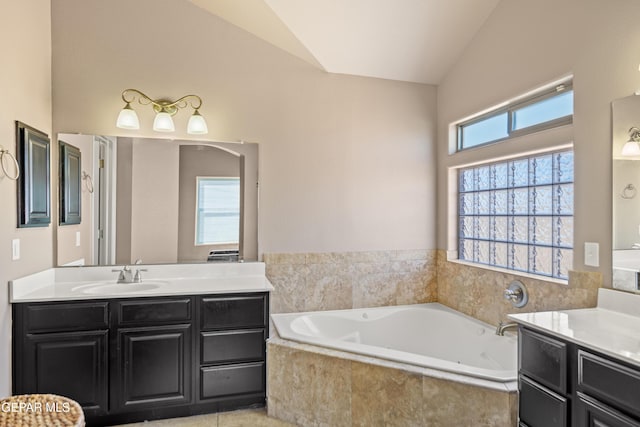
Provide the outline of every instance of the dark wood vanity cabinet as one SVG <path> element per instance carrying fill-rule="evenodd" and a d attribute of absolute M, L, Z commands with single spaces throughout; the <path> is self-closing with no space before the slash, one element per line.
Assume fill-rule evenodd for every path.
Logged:
<path fill-rule="evenodd" d="M 63 302 L 13 304 L 13 394 L 52 393 L 70 397 L 82 404 L 89 425 L 104 425 L 219 411 L 254 406 L 264 406 L 266 393 L 265 381 L 266 341 L 268 334 L 268 293 L 202 296 L 156 297 Z"/>
<path fill-rule="evenodd" d="M 103 301 L 90 302 L 18 304 L 13 306 L 13 394 L 40 393 L 49 393 L 67 396 L 75 400 L 82 405 L 87 417 L 102 415 L 108 413 L 109 333 L 109 322 L 108 303 Z"/>
<path fill-rule="evenodd" d="M 162 405 L 183 404 L 191 402 L 192 360 L 192 298 L 182 298 L 162 299 L 150 298 L 114 302 L 115 323 L 117 327 L 114 339 L 116 362 L 112 371 L 111 392 L 113 409 L 117 411 L 125 411 L 157 407 Z"/>
<path fill-rule="evenodd" d="M 266 374 L 265 359 L 268 317 L 266 295 L 246 295 L 230 297 L 203 297 L 200 301 L 199 367 L 200 371 L 200 380 L 198 398 L 202 402 L 215 401 L 221 410 L 227 407 L 227 400 L 240 396 L 249 403 L 264 401 L 266 388 Z"/>
<path fill-rule="evenodd" d="M 550 335 L 520 326 L 519 331 L 519 427 L 550 427 L 554 426 L 591 427 L 640 427 L 640 399 L 637 393 L 640 388 L 640 369 L 610 357 Z"/>

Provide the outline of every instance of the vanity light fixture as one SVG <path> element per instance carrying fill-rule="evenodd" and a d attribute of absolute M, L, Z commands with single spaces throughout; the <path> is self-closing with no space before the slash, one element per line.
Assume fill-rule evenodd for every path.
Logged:
<path fill-rule="evenodd" d="M 125 103 L 124 107 L 119 114 L 117 119 L 116 126 L 123 129 L 132 129 L 136 130 L 140 128 L 138 116 L 131 106 L 137 97 L 139 103 L 143 105 L 151 105 L 156 114 L 153 125 L 153 130 L 161 132 L 174 132 L 175 128 L 172 117 L 181 109 L 190 106 L 194 111 L 188 122 L 187 129 L 187 134 L 207 134 L 208 130 L 206 122 L 203 116 L 198 112 L 202 104 L 202 99 L 196 95 L 186 95 L 175 101 L 164 99 L 153 99 L 136 89 L 127 89 L 122 92 L 122 98 Z"/>
<path fill-rule="evenodd" d="M 629 134 L 629 140 L 624 145 L 621 151 L 621 156 L 640 156 L 640 129 L 636 127 L 631 127 L 628 132 Z"/>

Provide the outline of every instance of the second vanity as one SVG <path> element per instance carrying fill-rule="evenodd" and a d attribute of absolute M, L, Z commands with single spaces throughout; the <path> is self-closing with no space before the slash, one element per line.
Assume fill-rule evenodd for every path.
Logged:
<path fill-rule="evenodd" d="M 508 316 L 519 323 L 519 427 L 587 427 L 640 427 L 640 339 L 640 296 L 607 289 L 599 289 L 597 308 L 518 314 Z"/>
<path fill-rule="evenodd" d="M 13 394 L 50 393 L 63 395 L 78 401 L 82 406 L 89 425 L 106 425 L 265 405 L 266 341 L 268 335 L 269 293 L 273 288 L 264 275 L 264 263 L 238 264 L 133 266 L 132 270 L 145 269 L 141 283 L 117 283 L 118 274 L 105 267 L 53 269 L 14 281 L 10 285 L 11 301 L 13 305 Z"/>

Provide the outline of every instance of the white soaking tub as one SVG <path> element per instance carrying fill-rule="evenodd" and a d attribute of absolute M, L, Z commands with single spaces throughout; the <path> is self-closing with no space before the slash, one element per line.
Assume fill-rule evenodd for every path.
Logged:
<path fill-rule="evenodd" d="M 299 313 L 275 314 L 271 316 L 280 337 L 295 341 L 393 361 L 500 383 L 512 383 L 516 381 L 517 371 L 517 338 L 511 334 L 496 336 L 494 327 L 437 303 L 345 310 Z"/>

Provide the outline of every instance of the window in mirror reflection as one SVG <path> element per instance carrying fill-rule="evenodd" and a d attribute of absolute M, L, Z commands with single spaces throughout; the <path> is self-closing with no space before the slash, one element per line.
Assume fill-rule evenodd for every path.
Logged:
<path fill-rule="evenodd" d="M 239 244 L 240 211 L 240 177 L 197 177 L 196 220 L 196 245 L 225 244 Z"/>

